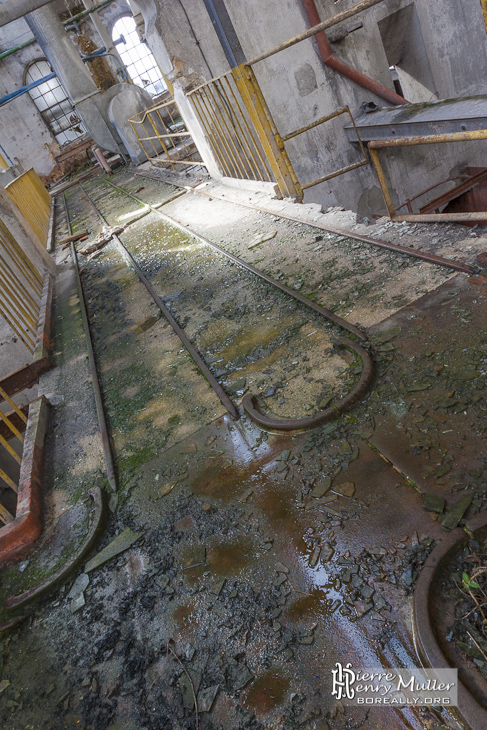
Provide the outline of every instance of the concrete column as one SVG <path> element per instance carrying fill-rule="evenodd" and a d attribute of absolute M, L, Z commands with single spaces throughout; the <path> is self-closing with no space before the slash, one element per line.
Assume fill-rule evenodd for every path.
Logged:
<path fill-rule="evenodd" d="M 71 101 L 84 123 L 87 129 L 98 144 L 107 149 L 114 152 L 121 152 L 104 117 L 101 93 L 98 89 L 74 45 L 67 34 L 57 14 L 51 6 L 46 6 L 26 15 L 26 20 L 37 41 L 41 47 Z"/>
<path fill-rule="evenodd" d="M 122 65 L 123 66 L 122 60 L 106 28 L 100 15 L 96 10 L 88 16 L 90 17 L 101 39 L 103 46 L 105 46 L 107 51 L 111 53 L 117 57 Z M 96 4 L 91 0 L 82 0 L 86 9 L 90 9 Z"/>
<path fill-rule="evenodd" d="M 53 1 L 51 0 L 5 0 L 0 3 L 0 28 L 13 21 L 23 17 L 26 13 L 30 12 Z"/>

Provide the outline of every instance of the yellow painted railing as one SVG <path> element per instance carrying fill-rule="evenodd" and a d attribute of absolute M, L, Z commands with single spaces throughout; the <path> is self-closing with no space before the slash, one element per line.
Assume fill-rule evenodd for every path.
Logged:
<path fill-rule="evenodd" d="M 42 277 L 12 235 L 4 223 L 0 218 L 0 313 L 14 332 L 29 350 L 33 352 L 35 348 L 35 343 L 40 307 L 40 297 L 42 289 Z"/>
<path fill-rule="evenodd" d="M 153 159 L 157 158 L 160 162 L 168 162 L 174 170 L 176 165 L 192 165 L 197 164 L 205 166 L 199 157 L 190 134 L 187 130 L 175 101 L 172 99 L 153 106 L 128 119 L 137 138 L 149 161 L 154 164 Z"/>
<path fill-rule="evenodd" d="M 42 183 L 34 169 L 30 169 L 5 186 L 6 191 L 17 205 L 43 244 L 47 244 L 51 203 L 51 197 L 45 187 Z"/>

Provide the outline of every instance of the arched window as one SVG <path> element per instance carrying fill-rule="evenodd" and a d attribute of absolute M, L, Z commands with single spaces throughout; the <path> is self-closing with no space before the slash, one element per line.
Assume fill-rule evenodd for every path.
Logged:
<path fill-rule="evenodd" d="M 113 41 L 118 41 L 120 37 L 123 41 L 116 44 L 118 52 L 133 83 L 143 88 L 154 97 L 166 91 L 167 87 L 153 55 L 145 43 L 141 42 L 137 33 L 135 20 L 130 16 L 124 16 L 117 21 L 113 27 L 112 34 Z"/>
<path fill-rule="evenodd" d="M 30 96 L 52 134 L 61 145 L 71 142 L 87 132 L 81 122 L 67 95 L 56 76 L 29 91 Z M 29 65 L 24 74 L 24 84 L 29 84 L 42 78 L 52 73 L 52 69 L 47 59 L 38 59 Z"/>

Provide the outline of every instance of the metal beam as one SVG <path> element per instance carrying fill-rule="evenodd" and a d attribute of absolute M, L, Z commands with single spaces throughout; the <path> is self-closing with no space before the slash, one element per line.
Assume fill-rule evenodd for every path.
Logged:
<path fill-rule="evenodd" d="M 44 6 L 53 1 L 51 0 L 8 0 L 5 2 L 0 3 L 0 27 L 20 18 L 27 14 Z"/>

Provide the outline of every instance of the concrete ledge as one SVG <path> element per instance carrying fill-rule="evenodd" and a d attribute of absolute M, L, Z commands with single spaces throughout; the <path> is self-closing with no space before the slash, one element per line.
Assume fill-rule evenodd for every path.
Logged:
<path fill-rule="evenodd" d="M 33 360 L 33 365 L 44 363 L 44 366 L 51 365 L 49 361 L 51 330 L 51 317 L 54 283 L 54 278 L 46 269 L 44 280 L 40 304 L 39 318 L 38 322 Z"/>
<path fill-rule="evenodd" d="M 26 549 L 39 537 L 42 529 L 41 519 L 42 515 L 41 494 L 44 458 L 44 447 L 48 421 L 50 404 L 45 397 L 41 396 L 30 404 L 21 465 L 16 515 L 14 520 L 0 529 L 0 564 L 6 562 Z"/>
<path fill-rule="evenodd" d="M 53 197 L 51 201 L 50 213 L 48 231 L 48 235 L 46 244 L 46 248 L 49 253 L 53 253 L 55 248 L 54 232 L 55 220 L 55 197 Z"/>
<path fill-rule="evenodd" d="M 459 528 L 455 529 L 439 543 L 437 547 L 432 551 L 422 569 L 415 589 L 413 601 L 413 623 L 414 639 L 419 656 L 426 666 L 437 668 L 447 668 L 451 665 L 442 650 L 436 636 L 436 632 L 430 609 L 432 601 L 436 600 L 434 585 L 439 570 L 459 549 L 462 543 L 470 539 L 469 534 L 487 526 L 487 512 L 482 512 L 466 523 L 466 532 Z M 462 718 L 472 730 L 485 730 L 487 726 L 487 710 L 479 704 L 462 679 L 459 672 L 458 695 L 458 710 Z"/>
<path fill-rule="evenodd" d="M 19 595 L 10 597 L 6 600 L 5 605 L 7 609 L 13 609 L 26 604 L 53 588 L 61 581 L 66 579 L 74 568 L 81 562 L 87 553 L 91 550 L 99 536 L 103 522 L 103 496 L 100 488 L 95 488 L 88 491 L 94 502 L 94 512 L 89 531 L 86 538 L 83 543 L 74 555 L 57 571 L 51 576 L 44 581 Z"/>

